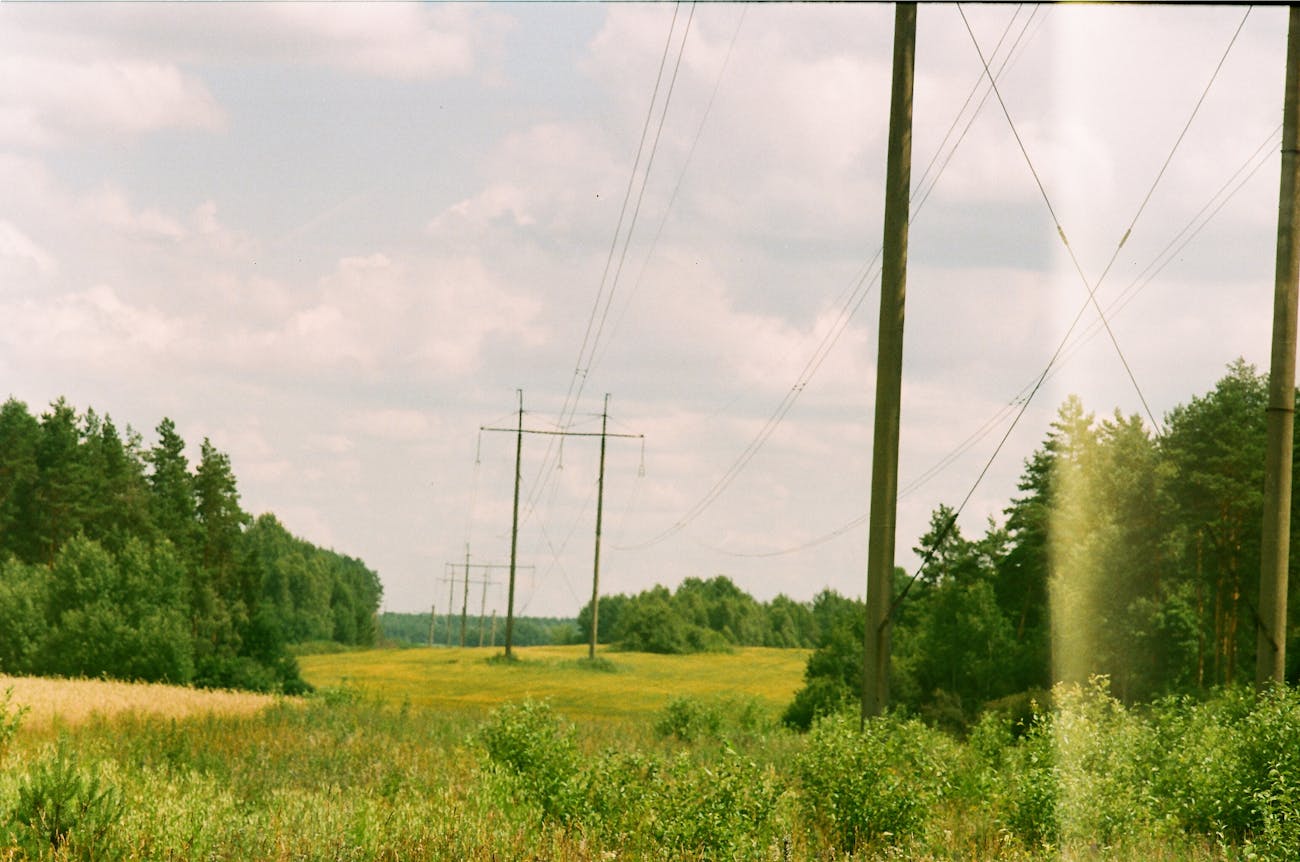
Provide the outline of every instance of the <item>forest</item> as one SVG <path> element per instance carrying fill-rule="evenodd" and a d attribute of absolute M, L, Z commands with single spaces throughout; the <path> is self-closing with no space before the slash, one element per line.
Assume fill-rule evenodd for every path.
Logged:
<path fill-rule="evenodd" d="M 317 640 L 369 646 L 376 637 L 375 617 L 382 590 L 378 576 L 360 561 L 313 545 L 290 534 L 271 513 L 253 517 L 243 510 L 229 457 L 204 438 L 197 466 L 190 466 L 184 441 L 169 418 L 158 423 L 156 442 L 148 448 L 139 434 L 90 409 L 81 414 L 61 398 L 38 418 L 12 397 L 0 407 L 0 673 L 103 677 L 294 693 L 307 690 L 289 646 Z"/>
<path fill-rule="evenodd" d="M 1057 682 L 1085 684 L 1095 675 L 1108 676 L 1112 693 L 1125 703 L 1150 701 L 1166 695 L 1196 694 L 1253 678 L 1262 515 L 1267 377 L 1238 359 L 1209 392 L 1171 410 L 1155 433 L 1138 416 L 1097 418 L 1074 396 L 1062 405 L 1041 446 L 1026 460 L 1015 496 L 1000 523 L 990 520 L 982 536 L 966 537 L 956 525 L 951 507 L 939 505 L 915 550 L 925 562 L 914 578 L 897 571 L 892 633 L 891 698 L 939 725 L 965 725 L 988 705 L 1025 709 L 1031 697 Z M 806 727 L 814 717 L 856 697 L 861 671 L 864 613 L 850 613 L 820 642 L 807 667 L 805 685 L 786 714 L 787 722 Z M 1294 683 L 1300 663 L 1292 650 L 1286 678 Z"/>

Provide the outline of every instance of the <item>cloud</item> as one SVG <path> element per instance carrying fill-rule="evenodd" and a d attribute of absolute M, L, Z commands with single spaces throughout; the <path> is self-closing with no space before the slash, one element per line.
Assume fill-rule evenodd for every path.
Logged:
<path fill-rule="evenodd" d="M 11 52 L 0 60 L 0 142 L 29 148 L 71 144 L 86 136 L 120 135 L 131 136 L 169 128 L 221 129 L 226 117 L 205 85 L 173 64 L 128 58 L 79 60 L 75 55 L 35 55 Z"/>
<path fill-rule="evenodd" d="M 403 79 L 425 79 L 466 75 L 474 69 L 479 23 L 487 18 L 451 7 L 438 8 L 412 4 L 353 5 L 349 4 L 304 5 L 289 4 L 272 7 L 263 25 L 301 59 L 380 77 Z"/>
<path fill-rule="evenodd" d="M 390 408 L 360 412 L 353 415 L 348 424 L 371 437 L 392 441 L 407 442 L 426 440 L 437 432 L 437 422 L 433 417 L 423 411 L 397 408 Z"/>
<path fill-rule="evenodd" d="M 39 277 L 47 277 L 56 273 L 58 269 L 58 263 L 52 255 L 9 221 L 0 219 L 0 276 L 9 284 L 15 284 L 21 279 L 34 274 Z"/>
<path fill-rule="evenodd" d="M 153 208 L 136 210 L 132 208 L 126 196 L 121 190 L 105 188 L 83 198 L 80 204 L 83 216 L 134 239 L 174 241 L 186 238 L 189 232 L 181 223 Z"/>
<path fill-rule="evenodd" d="M 13 355 L 48 355 L 81 368 L 150 368 L 188 338 L 189 326 L 182 320 L 170 317 L 153 308 L 133 306 L 123 301 L 111 286 L 98 285 L 86 290 L 64 295 L 39 303 L 31 299 L 0 306 L 7 324 L 3 337 Z"/>

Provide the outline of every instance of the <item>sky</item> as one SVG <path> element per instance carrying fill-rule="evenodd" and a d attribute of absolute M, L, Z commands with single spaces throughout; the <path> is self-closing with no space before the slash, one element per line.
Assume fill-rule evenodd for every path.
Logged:
<path fill-rule="evenodd" d="M 194 459 L 204 437 L 231 457 L 245 510 L 274 513 L 296 535 L 363 560 L 382 577 L 387 611 L 447 610 L 449 563 L 508 564 L 516 438 L 514 428 L 521 390 L 527 429 L 597 434 L 607 392 L 609 433 L 607 442 L 600 575 L 602 595 L 724 574 L 757 597 L 864 594 L 893 7 L 885 4 L 626 4 L 0 3 L 0 391 L 41 414 L 59 396 L 131 426 L 152 446 L 158 422 L 171 417 Z M 900 447 L 897 562 L 911 571 L 932 510 L 967 498 L 959 525 L 971 537 L 1000 522 L 1024 466 L 1070 393 L 1099 416 L 1141 414 L 1154 434 L 1169 409 L 1209 390 L 1238 356 L 1268 370 L 1286 25 L 1283 8 L 921 4 L 916 45 L 912 194 Z M 591 595 L 600 440 L 530 434 L 524 437 L 516 613 L 572 617 Z M 1008 435 L 1022 398 L 1080 316 L 1070 342 Z M 505 612 L 504 570 L 472 595 Z M 1092 288 L 1114 339 L 1087 303 Z M 981 53 L 999 79 L 990 94 Z"/>

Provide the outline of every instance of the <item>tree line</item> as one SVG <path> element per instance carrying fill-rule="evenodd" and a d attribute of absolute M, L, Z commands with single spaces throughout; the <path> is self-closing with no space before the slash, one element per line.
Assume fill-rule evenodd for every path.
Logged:
<path fill-rule="evenodd" d="M 810 602 L 800 602 L 781 594 L 767 602 L 759 602 L 723 574 L 707 579 L 688 577 L 674 591 L 659 585 L 635 595 L 614 594 L 600 599 L 598 607 L 598 643 L 613 644 L 627 650 L 671 654 L 730 650 L 741 645 L 783 648 L 811 648 L 822 642 L 841 614 L 852 603 L 832 591 L 824 591 Z M 592 609 L 589 601 L 580 611 L 577 621 L 577 643 L 590 643 Z"/>
<path fill-rule="evenodd" d="M 378 576 L 359 560 L 317 547 L 290 534 L 272 514 L 253 517 L 242 509 L 230 458 L 204 438 L 198 464 L 191 469 L 184 441 L 169 418 L 159 422 L 156 442 L 147 448 L 139 434 L 90 409 L 82 414 L 60 397 L 38 418 L 23 403 L 10 397 L 0 408 L 0 673 L 108 677 L 208 686 L 296 692 L 306 689 L 288 645 L 320 640 L 366 645 L 374 643 L 376 614 L 382 590 Z"/>
<path fill-rule="evenodd" d="M 381 643 L 401 647 L 426 646 L 459 646 L 462 628 L 461 614 L 455 610 L 450 618 L 442 611 L 434 618 L 428 613 L 383 612 L 379 617 L 379 639 Z M 576 643 L 576 628 L 573 618 L 532 617 L 516 616 L 514 620 L 513 645 L 527 646 Z M 499 647 L 504 645 L 506 627 L 504 618 L 491 617 L 484 619 L 472 612 L 464 622 L 465 645 L 469 647 L 486 646 Z"/>
<path fill-rule="evenodd" d="M 1002 523 L 990 519 L 982 536 L 967 538 L 955 524 L 951 508 L 940 505 L 915 550 L 927 562 L 912 585 L 900 569 L 895 576 L 896 597 L 909 590 L 893 616 L 892 700 L 944 723 L 964 723 L 989 703 L 1006 702 L 1057 681 L 1085 682 L 1092 673 L 1109 675 L 1113 692 L 1127 703 L 1202 691 L 1253 677 L 1263 498 L 1267 377 L 1238 359 L 1209 392 L 1169 411 L 1159 432 L 1152 432 L 1138 416 L 1097 418 L 1074 396 L 1063 403 L 1041 447 L 1028 459 Z M 805 685 L 786 714 L 791 723 L 806 726 L 814 715 L 858 696 L 865 613 L 847 614 L 809 660 Z M 1287 678 L 1294 682 L 1300 670 L 1300 655 L 1289 651 Z M 1296 628 L 1296 613 L 1289 614 L 1288 633 Z"/>

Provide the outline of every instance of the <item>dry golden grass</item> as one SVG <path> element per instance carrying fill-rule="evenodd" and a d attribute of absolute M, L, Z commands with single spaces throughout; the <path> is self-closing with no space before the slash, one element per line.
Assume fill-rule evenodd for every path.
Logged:
<path fill-rule="evenodd" d="M 29 707 L 29 711 L 23 721 L 23 727 L 34 730 L 48 728 L 56 723 L 67 726 L 81 724 L 96 716 L 107 718 L 123 714 L 158 715 L 177 719 L 212 713 L 226 715 L 254 713 L 276 702 L 273 696 L 243 692 L 202 690 L 157 684 L 120 682 L 103 680 L 0 676 L 0 693 L 12 688 L 12 705 Z"/>

